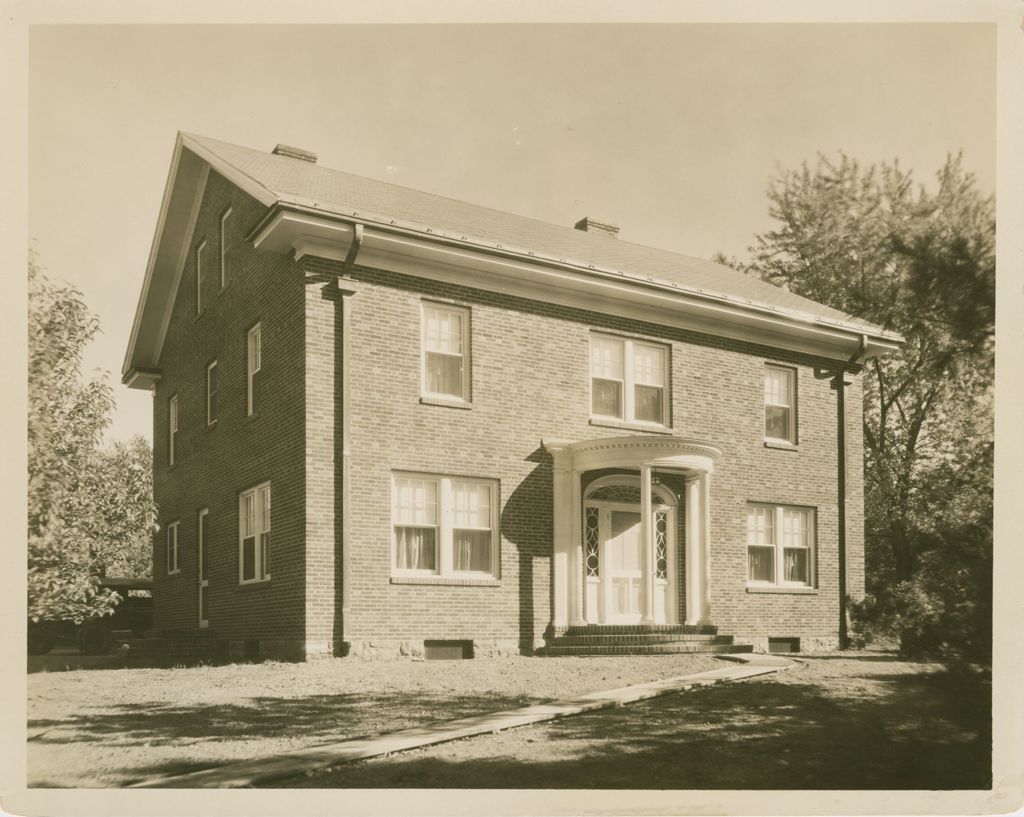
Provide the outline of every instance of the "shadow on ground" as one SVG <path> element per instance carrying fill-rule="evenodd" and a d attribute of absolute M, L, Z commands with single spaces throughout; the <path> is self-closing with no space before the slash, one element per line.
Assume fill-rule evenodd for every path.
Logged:
<path fill-rule="evenodd" d="M 120 705 L 79 713 L 61 720 L 38 718 L 28 720 L 29 745 L 38 748 L 81 745 L 84 752 L 94 745 L 119 758 L 122 767 L 87 782 L 62 779 L 61 769 L 33 769 L 31 787 L 82 785 L 123 785 L 144 777 L 182 773 L 209 767 L 214 763 L 193 761 L 189 747 L 214 743 L 242 742 L 252 748 L 234 760 L 244 760 L 262 755 L 258 742 L 262 739 L 295 739 L 306 745 L 361 737 L 534 703 L 532 698 L 493 695 L 463 696 L 396 694 L 378 694 L 370 698 L 365 693 L 320 695 L 295 699 L 253 698 L 245 705 L 170 706 L 157 704 Z M 173 751 L 174 759 L 164 763 L 145 763 L 161 752 Z"/>
<path fill-rule="evenodd" d="M 723 789 L 980 789 L 991 787 L 990 691 L 963 688 L 964 682 L 942 672 L 923 674 L 858 676 L 874 691 L 860 695 L 855 688 L 838 695 L 821 684 L 774 680 L 721 686 L 658 698 L 639 705 L 587 714 L 542 726 L 459 742 L 390 758 L 351 764 L 297 781 L 281 781 L 268 785 L 325 788 L 431 787 L 446 788 Z"/>

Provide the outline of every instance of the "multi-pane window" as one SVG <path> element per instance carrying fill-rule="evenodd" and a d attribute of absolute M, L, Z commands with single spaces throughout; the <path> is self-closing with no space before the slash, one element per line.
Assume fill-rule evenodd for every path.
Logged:
<path fill-rule="evenodd" d="M 496 575 L 497 536 L 497 484 L 491 481 L 446 477 L 397 474 L 393 477 L 392 504 L 393 536 L 393 565 L 395 573 L 449 575 L 477 574 Z"/>
<path fill-rule="evenodd" d="M 204 310 L 205 270 L 204 263 L 204 253 L 206 245 L 206 241 L 202 240 L 196 248 L 195 253 L 196 302 L 196 311 L 197 315 L 201 314 Z"/>
<path fill-rule="evenodd" d="M 592 398 L 591 413 L 594 417 L 663 425 L 667 425 L 667 406 L 668 358 L 667 347 L 631 339 L 594 334 L 591 337 L 591 390 Z"/>
<path fill-rule="evenodd" d="M 767 366 L 765 370 L 764 392 L 765 412 L 765 438 L 791 443 L 796 443 L 794 412 L 795 372 L 792 368 L 775 366 Z"/>
<path fill-rule="evenodd" d="M 263 581 L 270 578 L 269 564 L 270 556 L 271 514 L 271 487 L 269 482 L 242 493 L 240 497 L 240 544 L 239 567 L 240 583 Z"/>
<path fill-rule="evenodd" d="M 780 506 L 752 505 L 748 507 L 747 518 L 748 582 L 752 584 L 767 584 L 785 586 L 812 586 L 814 524 L 813 511 L 809 509 Z"/>
<path fill-rule="evenodd" d="M 208 590 L 209 586 L 208 577 L 209 564 L 208 555 L 209 533 L 209 510 L 205 508 L 199 511 L 198 524 L 198 555 L 199 567 L 198 571 L 199 579 L 199 626 L 205 628 L 208 624 Z"/>
<path fill-rule="evenodd" d="M 175 521 L 168 525 L 166 533 L 166 565 L 168 574 L 178 573 L 180 569 L 179 562 L 179 522 Z"/>
<path fill-rule="evenodd" d="M 249 330 L 247 338 L 247 415 L 252 415 L 258 412 L 261 393 L 261 360 L 262 356 L 261 327 L 258 323 Z"/>
<path fill-rule="evenodd" d="M 218 365 L 216 360 L 207 365 L 206 378 L 206 406 L 207 424 L 211 425 L 217 421 L 218 415 Z"/>
<path fill-rule="evenodd" d="M 172 395 L 168 402 L 168 465 L 174 465 L 176 453 L 176 442 L 178 430 L 178 395 Z"/>
<path fill-rule="evenodd" d="M 229 207 L 222 214 L 220 219 L 219 246 L 220 287 L 223 289 L 227 284 L 230 278 L 228 264 L 229 260 L 228 251 L 230 247 L 230 240 L 229 223 L 233 208 Z"/>
<path fill-rule="evenodd" d="M 422 307 L 421 331 L 422 335 L 422 391 L 425 396 L 469 401 L 469 362 L 470 342 L 468 309 L 451 305 L 423 302 Z"/>

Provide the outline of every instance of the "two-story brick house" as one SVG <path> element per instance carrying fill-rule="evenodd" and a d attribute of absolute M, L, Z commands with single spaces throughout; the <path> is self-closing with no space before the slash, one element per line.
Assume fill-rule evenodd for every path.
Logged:
<path fill-rule="evenodd" d="M 726 267 L 620 240 L 615 227 L 590 219 L 565 228 L 324 168 L 311 153 L 281 146 L 267 153 L 180 133 L 124 367 L 124 383 L 154 392 L 154 484 L 161 528 L 154 547 L 156 626 L 165 631 L 205 629 L 228 642 L 257 644 L 262 655 L 419 653 L 426 642 L 472 641 L 476 655 L 591 643 L 689 650 L 683 639 L 718 629 L 760 649 L 772 639 L 797 640 L 802 650 L 835 646 L 840 635 L 844 596 L 863 593 L 862 467 L 860 363 L 899 346 L 900 337 Z M 568 630 L 591 639 L 558 640 Z"/>

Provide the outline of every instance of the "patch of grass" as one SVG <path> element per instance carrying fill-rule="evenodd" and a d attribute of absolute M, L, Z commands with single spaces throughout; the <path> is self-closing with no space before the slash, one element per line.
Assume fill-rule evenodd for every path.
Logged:
<path fill-rule="evenodd" d="M 596 712 L 532 727 L 437 746 L 388 758 L 350 764 L 300 780 L 279 782 L 271 785 L 334 788 L 414 787 L 419 788 L 776 789 L 983 789 L 991 787 L 991 691 L 984 678 L 955 677 L 936 665 L 899 661 L 887 656 L 843 657 L 808 659 L 804 666 L 762 680 L 722 685 L 663 697 L 632 706 Z"/>

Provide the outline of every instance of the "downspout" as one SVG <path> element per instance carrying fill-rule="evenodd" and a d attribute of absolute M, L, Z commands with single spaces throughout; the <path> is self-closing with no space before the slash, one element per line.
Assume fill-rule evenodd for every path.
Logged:
<path fill-rule="evenodd" d="M 838 557 L 839 628 L 839 649 L 847 649 L 849 645 L 847 599 L 847 473 L 845 390 L 845 375 L 851 367 L 858 365 L 867 349 L 868 339 L 867 334 L 862 334 L 856 351 L 836 374 L 834 382 L 837 393 L 837 422 L 838 500 Z"/>
<path fill-rule="evenodd" d="M 342 286 L 338 281 L 338 293 L 341 299 L 341 403 L 341 419 L 342 429 L 341 440 L 342 456 L 341 479 L 341 552 L 342 570 L 341 593 L 341 640 L 344 650 L 350 642 L 351 577 L 351 550 L 349 546 L 351 541 L 350 484 L 351 449 L 350 426 L 350 370 L 351 354 L 350 349 L 351 297 L 356 290 Z M 363 224 L 354 224 L 353 240 L 343 264 L 342 277 L 349 278 L 363 241 Z"/>

